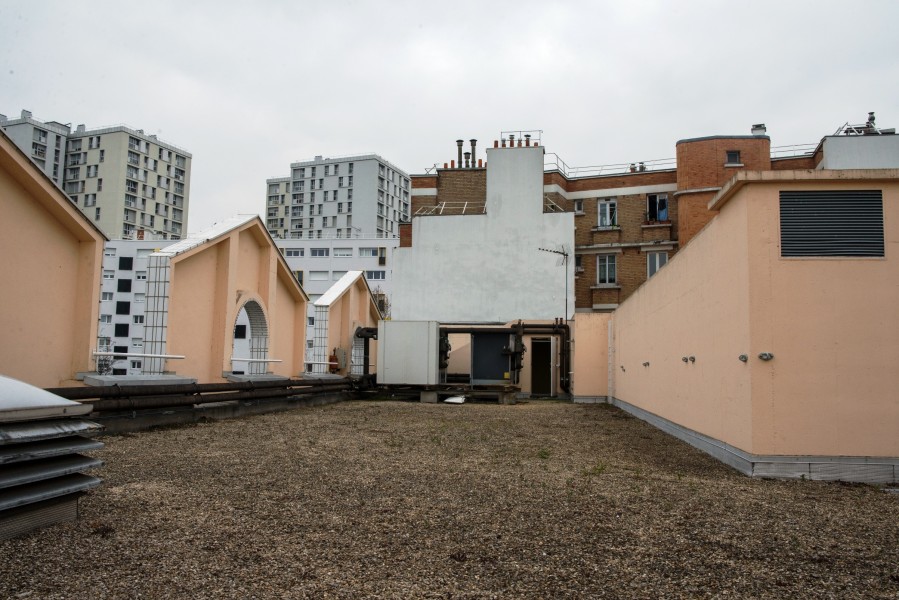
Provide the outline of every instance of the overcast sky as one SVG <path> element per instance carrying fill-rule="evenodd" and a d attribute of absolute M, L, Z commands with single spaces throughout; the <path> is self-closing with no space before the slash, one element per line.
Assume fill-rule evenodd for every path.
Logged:
<path fill-rule="evenodd" d="M 0 112 L 14 118 L 26 108 L 38 119 L 85 124 L 91 128 L 125 123 L 186 149 L 193 154 L 189 229 L 194 232 L 236 213 L 263 212 L 266 178 L 288 175 L 290 162 L 315 157 L 375 152 L 413 175 L 456 157 L 455 139 L 478 138 L 479 155 L 504 130 L 541 129 L 544 146 L 573 167 L 674 157 L 676 140 L 715 134 L 748 134 L 752 123 L 766 123 L 774 146 L 815 142 L 847 121 L 860 124 L 874 110 L 880 127 L 899 127 L 899 2 L 767 1 L 479 1 L 407 2 L 391 1 L 161 1 L 157 2 L 0 0 Z"/>

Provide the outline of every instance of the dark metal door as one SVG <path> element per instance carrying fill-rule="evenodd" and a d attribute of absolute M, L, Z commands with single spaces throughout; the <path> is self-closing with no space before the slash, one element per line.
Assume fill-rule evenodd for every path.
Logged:
<path fill-rule="evenodd" d="M 548 396 L 552 395 L 552 343 L 550 339 L 533 339 L 531 345 L 531 395 L 539 395 Z"/>
<path fill-rule="evenodd" d="M 510 342 L 510 334 L 492 333 L 479 334 L 475 333 L 471 335 L 472 358 L 472 384 L 501 384 L 509 382 L 510 362 L 510 356 L 506 353 Z"/>

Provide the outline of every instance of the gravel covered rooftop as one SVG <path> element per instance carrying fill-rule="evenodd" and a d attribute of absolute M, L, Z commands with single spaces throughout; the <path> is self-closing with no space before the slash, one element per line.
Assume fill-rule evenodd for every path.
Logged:
<path fill-rule="evenodd" d="M 610 406 L 539 402 L 507 406 L 493 404 L 435 405 L 382 401 L 356 401 L 262 416 L 104 438 L 104 485 L 81 499 L 81 519 L 0 543 L 0 597 L 7 598 L 630 598 L 899 598 L 899 496 L 873 486 L 748 479 L 705 455 Z"/>

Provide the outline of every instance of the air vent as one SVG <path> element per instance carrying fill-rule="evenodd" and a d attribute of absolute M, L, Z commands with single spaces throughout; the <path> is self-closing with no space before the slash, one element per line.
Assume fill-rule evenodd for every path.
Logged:
<path fill-rule="evenodd" d="M 780 191 L 781 255 L 785 257 L 884 257 L 883 207 L 881 190 L 840 190 L 836 191 Z"/>

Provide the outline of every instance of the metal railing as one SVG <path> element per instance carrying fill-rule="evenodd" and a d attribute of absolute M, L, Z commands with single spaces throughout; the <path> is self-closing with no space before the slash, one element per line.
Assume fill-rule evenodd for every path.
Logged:
<path fill-rule="evenodd" d="M 544 158 L 544 171 L 558 171 L 569 179 L 576 178 L 626 174 L 676 169 L 676 158 L 666 158 L 613 164 L 575 167 L 571 167 L 555 153 L 547 153 Z"/>
<path fill-rule="evenodd" d="M 470 214 L 486 214 L 486 202 L 450 201 L 445 202 L 441 202 L 434 206 L 426 206 L 420 207 L 415 211 L 415 216 L 439 215 L 448 214 L 461 215 Z"/>

